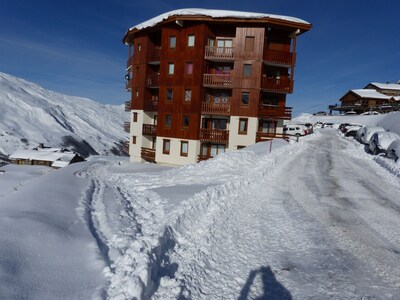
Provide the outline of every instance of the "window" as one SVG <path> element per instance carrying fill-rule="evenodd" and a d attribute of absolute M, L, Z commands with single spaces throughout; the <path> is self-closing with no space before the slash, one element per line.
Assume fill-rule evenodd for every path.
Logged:
<path fill-rule="evenodd" d="M 137 122 L 138 117 L 138 113 L 134 112 L 136 113 L 133 113 L 133 122 Z"/>
<path fill-rule="evenodd" d="M 245 39 L 245 51 L 254 51 L 255 37 L 253 36 L 246 36 Z"/>
<path fill-rule="evenodd" d="M 195 43 L 195 35 L 188 35 L 188 47 L 194 47 Z"/>
<path fill-rule="evenodd" d="M 191 62 L 187 62 L 185 68 L 185 74 L 190 75 L 192 75 L 193 71 L 193 63 Z"/>
<path fill-rule="evenodd" d="M 247 134 L 248 119 L 246 118 L 240 118 L 239 121 L 239 129 L 238 133 L 241 134 Z"/>
<path fill-rule="evenodd" d="M 168 75 L 173 75 L 174 73 L 174 63 L 169 63 L 168 68 Z"/>
<path fill-rule="evenodd" d="M 220 48 L 231 48 L 233 47 L 233 43 L 231 39 L 218 39 L 217 42 L 217 47 Z"/>
<path fill-rule="evenodd" d="M 132 136 L 132 144 L 136 144 L 136 136 Z"/>
<path fill-rule="evenodd" d="M 138 100 L 139 97 L 139 92 L 136 88 L 135 93 L 135 95 Z"/>
<path fill-rule="evenodd" d="M 167 89 L 166 93 L 166 97 L 167 101 L 172 101 L 173 99 L 173 89 Z"/>
<path fill-rule="evenodd" d="M 183 120 L 182 127 L 184 128 L 188 128 L 189 126 L 190 121 L 190 117 L 188 116 L 183 116 Z"/>
<path fill-rule="evenodd" d="M 163 139 L 163 154 L 165 154 L 169 155 L 170 153 L 170 140 L 168 139 Z"/>
<path fill-rule="evenodd" d="M 186 141 L 181 141 L 181 144 L 180 155 L 183 156 L 187 157 L 188 155 L 188 142 Z"/>
<path fill-rule="evenodd" d="M 171 119 L 171 115 L 167 114 L 166 116 L 165 114 L 165 127 L 171 127 L 171 122 L 172 124 Z"/>
<path fill-rule="evenodd" d="M 172 49 L 176 48 L 176 36 L 170 36 L 169 41 L 169 48 Z"/>
<path fill-rule="evenodd" d="M 259 131 L 263 132 L 264 133 L 275 133 L 276 131 L 276 125 L 277 123 L 273 121 L 267 120 L 262 120 L 260 126 Z"/>
<path fill-rule="evenodd" d="M 249 64 L 244 64 L 243 71 L 243 77 L 247 77 L 247 78 L 251 76 L 251 66 L 253 65 Z"/>
<path fill-rule="evenodd" d="M 186 89 L 185 92 L 185 102 L 187 102 L 191 101 L 192 93 L 193 92 L 189 89 Z"/>
<path fill-rule="evenodd" d="M 141 45 L 142 44 L 138 43 L 138 50 L 140 53 L 141 49 Z"/>
<path fill-rule="evenodd" d="M 250 95 L 250 93 L 248 92 L 242 92 L 242 97 L 241 104 L 244 105 L 249 105 Z"/>

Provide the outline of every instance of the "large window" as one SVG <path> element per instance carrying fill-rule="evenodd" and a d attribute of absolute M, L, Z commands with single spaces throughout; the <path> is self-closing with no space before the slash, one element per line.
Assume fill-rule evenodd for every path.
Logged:
<path fill-rule="evenodd" d="M 251 77 L 251 69 L 252 65 L 250 64 L 244 64 L 243 69 L 243 77 L 247 77 L 245 78 Z"/>
<path fill-rule="evenodd" d="M 242 135 L 243 135 L 247 134 L 248 120 L 247 118 L 240 118 L 239 121 L 239 126 L 238 133 Z"/>
<path fill-rule="evenodd" d="M 168 66 L 168 75 L 173 75 L 174 73 L 174 63 L 169 63 Z"/>
<path fill-rule="evenodd" d="M 176 36 L 170 36 L 169 39 L 169 48 L 171 49 L 175 49 L 176 47 Z"/>
<path fill-rule="evenodd" d="M 182 125 L 183 128 L 188 128 L 189 126 L 190 121 L 190 117 L 188 116 L 183 116 Z"/>
<path fill-rule="evenodd" d="M 166 116 L 165 114 L 165 127 L 171 127 L 171 123 L 172 123 L 171 119 L 171 115 L 167 114 Z"/>
<path fill-rule="evenodd" d="M 180 155 L 183 156 L 187 157 L 188 155 L 188 142 L 186 141 L 181 141 L 181 144 Z"/>
<path fill-rule="evenodd" d="M 166 100 L 168 101 L 172 101 L 173 99 L 173 89 L 167 89 L 166 92 Z"/>
<path fill-rule="evenodd" d="M 188 35 L 188 47 L 194 47 L 195 45 L 195 35 L 191 34 L 192 35 Z"/>
<path fill-rule="evenodd" d="M 241 104 L 244 105 L 249 105 L 250 97 L 250 93 L 248 92 L 242 92 L 242 97 Z"/>
<path fill-rule="evenodd" d="M 188 75 L 192 75 L 193 73 L 193 63 L 191 62 L 187 62 L 185 68 L 185 74 Z"/>
<path fill-rule="evenodd" d="M 192 90 L 190 89 L 186 89 L 185 92 L 185 102 L 190 102 L 192 97 Z"/>
<path fill-rule="evenodd" d="M 163 139 L 163 154 L 170 154 L 170 140 L 168 139 Z"/>
<path fill-rule="evenodd" d="M 136 144 L 136 141 L 137 137 L 136 136 L 132 136 L 132 144 Z"/>
<path fill-rule="evenodd" d="M 261 125 L 260 131 L 264 133 L 275 133 L 276 131 L 276 124 L 278 124 L 274 121 L 268 120 L 262 120 L 260 125 Z"/>

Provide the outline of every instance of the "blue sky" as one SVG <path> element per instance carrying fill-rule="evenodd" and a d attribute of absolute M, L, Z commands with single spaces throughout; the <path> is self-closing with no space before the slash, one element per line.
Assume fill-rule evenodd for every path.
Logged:
<path fill-rule="evenodd" d="M 236 10 L 287 15 L 303 19 L 313 24 L 313 28 L 298 38 L 294 93 L 287 98 L 287 106 L 294 106 L 294 114 L 325 110 L 329 104 L 333 104 L 350 89 L 362 88 L 370 82 L 397 82 L 400 78 L 400 41 L 399 24 L 400 0 L 265 0 L 234 1 L 230 0 L 194 1 L 169 1 L 149 0 L 145 1 L 123 0 L 71 0 L 67 1 L 55 0 L 15 0 L 0 2 L 0 71 L 37 83 L 48 89 L 69 95 L 83 96 L 105 104 L 121 104 L 130 98 L 124 90 L 124 73 L 127 57 L 127 48 L 122 43 L 122 39 L 128 28 L 148 19 L 170 10 L 192 7 Z"/>

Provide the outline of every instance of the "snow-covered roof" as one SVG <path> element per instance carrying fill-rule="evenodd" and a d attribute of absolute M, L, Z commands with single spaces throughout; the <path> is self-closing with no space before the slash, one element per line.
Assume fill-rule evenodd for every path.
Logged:
<path fill-rule="evenodd" d="M 152 27 L 165 20 L 173 16 L 205 16 L 215 18 L 229 18 L 252 19 L 261 19 L 263 18 L 279 20 L 310 25 L 310 23 L 298 18 L 287 16 L 279 15 L 247 12 L 226 10 L 205 9 L 197 8 L 189 8 L 185 9 L 180 9 L 167 12 L 158 16 L 136 25 L 130 28 L 129 30 L 140 30 L 148 27 Z"/>
<path fill-rule="evenodd" d="M 387 90 L 395 90 L 400 91 L 400 84 L 394 83 L 382 83 L 372 82 L 369 84 L 378 87 L 376 88 Z"/>
<path fill-rule="evenodd" d="M 376 90 L 370 89 L 355 89 L 350 91 L 358 95 L 362 98 L 367 98 L 384 99 L 390 99 L 393 97 L 377 92 Z"/>
<path fill-rule="evenodd" d="M 68 151 L 63 150 L 65 149 L 55 148 L 46 148 L 40 149 L 34 150 L 36 149 L 28 150 L 23 150 L 21 149 L 16 151 L 10 155 L 10 159 L 17 159 L 36 160 L 53 162 L 57 161 L 64 162 L 64 166 L 69 164 L 76 155 L 74 152 Z"/>

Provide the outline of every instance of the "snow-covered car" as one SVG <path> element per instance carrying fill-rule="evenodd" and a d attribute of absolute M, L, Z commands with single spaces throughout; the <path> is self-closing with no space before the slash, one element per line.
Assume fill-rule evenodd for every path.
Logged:
<path fill-rule="evenodd" d="M 323 127 L 323 123 L 319 121 L 315 123 L 314 126 L 315 129 L 319 129 Z"/>
<path fill-rule="evenodd" d="M 360 114 L 362 115 L 379 115 L 380 113 L 376 111 L 368 111 L 366 112 Z"/>
<path fill-rule="evenodd" d="M 343 115 L 356 115 L 358 114 L 354 111 L 348 111 L 342 114 Z"/>
<path fill-rule="evenodd" d="M 285 125 L 283 129 L 284 134 L 295 136 L 304 136 L 308 134 L 307 128 L 303 125 L 293 124 L 287 124 L 289 125 Z"/>
<path fill-rule="evenodd" d="M 400 140 L 395 140 L 389 145 L 386 151 L 386 156 L 393 159 L 399 164 L 400 164 L 400 159 L 399 161 L 400 155 Z"/>
<path fill-rule="evenodd" d="M 383 132 L 386 130 L 382 127 L 378 126 L 367 126 L 363 127 L 363 131 L 364 130 L 363 134 L 360 139 L 361 142 L 365 144 L 369 144 L 369 142 L 373 134 L 377 132 Z"/>
<path fill-rule="evenodd" d="M 355 137 L 357 141 L 361 143 L 361 138 L 363 137 L 365 129 L 364 130 L 365 126 L 361 127 L 360 127 L 358 131 L 357 129 L 356 135 Z"/>
<path fill-rule="evenodd" d="M 393 132 L 388 132 L 384 131 L 386 132 L 377 132 L 373 134 L 369 142 L 369 152 L 373 154 L 383 153 L 387 150 L 389 146 L 393 141 L 398 140 L 400 139 L 399 135 Z"/>
<path fill-rule="evenodd" d="M 362 125 L 358 125 L 352 124 L 347 126 L 341 131 L 343 132 L 345 136 L 350 137 L 356 137 L 357 132 L 362 128 Z"/>

